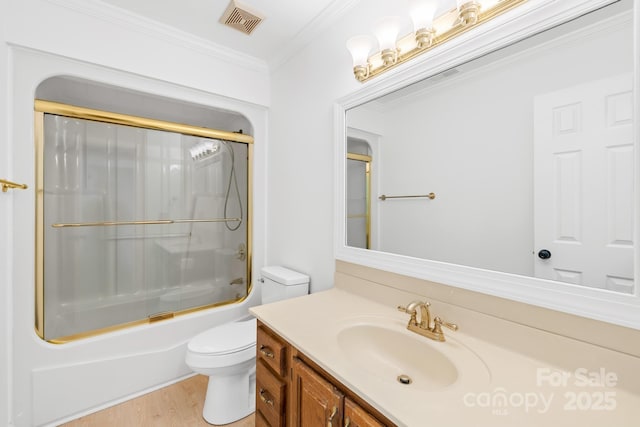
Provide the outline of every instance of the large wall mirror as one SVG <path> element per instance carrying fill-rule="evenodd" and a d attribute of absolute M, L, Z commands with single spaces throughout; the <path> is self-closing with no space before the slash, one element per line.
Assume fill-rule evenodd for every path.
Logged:
<path fill-rule="evenodd" d="M 637 48 L 634 44 L 634 1 L 626 0 L 615 2 L 584 2 L 579 16 L 563 15 L 565 23 L 550 25 L 499 48 L 489 47 L 481 55 L 469 53 L 463 61 L 449 65 L 444 57 L 431 74 L 403 86 L 394 81 L 394 90 L 385 92 L 382 85 L 345 100 L 340 151 L 345 156 L 343 225 L 339 227 L 338 258 L 366 264 L 628 326 L 640 328 L 639 287 L 635 275 L 637 223 L 637 116 L 634 91 Z M 353 158 L 367 159 L 368 177 L 364 166 Z"/>

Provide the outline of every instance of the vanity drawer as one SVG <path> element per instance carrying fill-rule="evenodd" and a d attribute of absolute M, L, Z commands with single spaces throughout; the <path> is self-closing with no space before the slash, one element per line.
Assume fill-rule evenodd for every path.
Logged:
<path fill-rule="evenodd" d="M 286 346 L 284 342 L 270 334 L 268 330 L 263 325 L 259 325 L 257 332 L 257 360 L 262 360 L 279 376 L 284 377 L 286 372 Z"/>
<path fill-rule="evenodd" d="M 256 411 L 262 414 L 269 426 L 273 427 L 284 426 L 285 416 L 286 383 L 271 372 L 263 360 L 258 360 L 256 367 Z"/>

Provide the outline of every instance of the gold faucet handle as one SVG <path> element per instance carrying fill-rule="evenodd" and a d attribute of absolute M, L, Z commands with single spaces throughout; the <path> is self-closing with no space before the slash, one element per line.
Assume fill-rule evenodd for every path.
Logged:
<path fill-rule="evenodd" d="M 397 306 L 397 309 L 402 312 L 404 312 L 410 314 L 409 325 L 417 325 L 417 312 L 416 307 L 421 306 L 419 305 L 425 304 L 421 301 L 414 301 L 405 306 Z"/>
<path fill-rule="evenodd" d="M 434 332 L 437 333 L 441 333 L 442 331 L 441 326 L 444 326 L 456 332 L 459 328 L 457 324 L 455 324 L 443 321 L 438 315 L 434 320 Z"/>
<path fill-rule="evenodd" d="M 424 304 L 429 304 L 424 302 L 415 300 L 417 301 L 413 301 L 405 306 L 401 306 L 401 305 L 397 306 L 398 310 L 406 313 L 411 314 L 416 312 L 416 308 Z"/>
<path fill-rule="evenodd" d="M 403 312 L 407 313 L 409 312 L 407 308 L 407 306 L 398 305 L 397 308 L 397 310 Z"/>

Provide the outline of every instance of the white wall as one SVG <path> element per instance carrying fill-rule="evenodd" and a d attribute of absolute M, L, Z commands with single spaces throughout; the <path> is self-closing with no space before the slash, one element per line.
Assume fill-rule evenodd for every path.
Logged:
<path fill-rule="evenodd" d="M 11 373 L 10 367 L 11 347 L 10 338 L 11 320 L 11 277 L 9 268 L 11 264 L 11 226 L 10 222 L 13 192 L 9 193 L 0 193 L 0 344 L 0 395 L 0 425 L 9 425 Z M 8 114 L 8 107 L 9 103 L 7 77 L 8 66 L 7 61 L 7 47 L 4 43 L 0 43 L 0 178 L 14 180 L 10 159 L 9 132 L 8 125 L 10 121 Z M 7 16 L 3 13 L 0 17 L 0 33 L 4 32 Z M 7 0 L 1 0 L 0 5 L 0 11 L 5 8 Z"/>
<path fill-rule="evenodd" d="M 1 3 L 0 94 L 3 101 L 0 106 L 0 176 L 29 184 L 30 190 L 0 194 L 0 305 L 0 424 L 27 426 L 54 423 L 84 411 L 94 410 L 190 374 L 184 362 L 185 344 L 193 335 L 215 324 L 237 318 L 245 309 L 223 308 L 62 345 L 44 343 L 34 334 L 34 182 L 33 101 L 37 85 L 50 76 L 66 75 L 191 103 L 239 112 L 251 122 L 256 142 L 254 149 L 254 238 L 253 267 L 255 272 L 264 265 L 265 207 L 265 169 L 269 92 L 267 68 L 263 63 L 227 52 L 195 40 L 163 32 L 131 18 L 120 16 L 111 9 L 101 9 L 97 3 L 75 0 L 6 0 Z M 245 305 L 256 304 L 252 296 Z"/>
<path fill-rule="evenodd" d="M 333 238 L 334 157 L 333 106 L 336 100 L 362 87 L 352 75 L 351 57 L 345 47 L 346 40 L 353 35 L 370 33 L 370 24 L 382 16 L 402 13 L 402 2 L 387 2 L 380 0 L 368 0 L 357 5 L 313 42 L 272 73 L 272 94 L 269 139 L 268 223 L 267 250 L 269 264 L 282 264 L 310 275 L 312 293 L 332 287 L 334 267 Z"/>

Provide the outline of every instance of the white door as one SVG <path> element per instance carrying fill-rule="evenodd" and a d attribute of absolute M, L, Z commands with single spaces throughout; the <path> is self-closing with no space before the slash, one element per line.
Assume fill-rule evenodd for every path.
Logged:
<path fill-rule="evenodd" d="M 634 179 L 632 74 L 626 74 L 573 87 L 536 97 L 534 103 L 534 269 L 536 277 L 627 293 L 633 293 L 633 191 Z"/>

